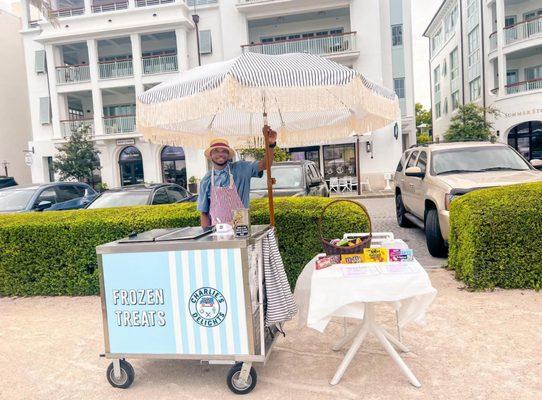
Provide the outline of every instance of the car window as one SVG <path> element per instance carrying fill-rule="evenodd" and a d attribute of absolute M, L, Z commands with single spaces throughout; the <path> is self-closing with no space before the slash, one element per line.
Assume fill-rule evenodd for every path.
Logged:
<path fill-rule="evenodd" d="M 38 197 L 35 202 L 35 206 L 39 204 L 43 201 L 49 201 L 53 204 L 57 204 L 57 192 L 56 194 L 55 188 L 51 187 L 42 191 L 40 195 Z"/>
<path fill-rule="evenodd" d="M 169 196 L 169 200 L 173 203 L 181 201 L 187 198 L 188 197 L 188 193 L 183 189 L 178 187 L 169 187 L 166 189 Z"/>
<path fill-rule="evenodd" d="M 25 209 L 30 201 L 36 190 L 30 190 L 6 189 L 0 191 L 0 211 L 20 211 Z"/>
<path fill-rule="evenodd" d="M 427 162 L 427 154 L 425 151 L 421 151 L 416 164 L 417 168 L 418 167 L 422 170 L 420 171 L 424 173 L 426 172 Z"/>
<path fill-rule="evenodd" d="M 168 204 L 170 203 L 166 190 L 166 188 L 161 188 L 155 191 L 152 203 L 154 205 L 164 204 Z"/>
<path fill-rule="evenodd" d="M 302 186 L 303 181 L 302 174 L 303 174 L 301 165 L 294 165 L 292 166 L 289 165 L 285 166 L 273 166 L 271 173 L 272 176 L 276 181 L 275 189 L 297 188 Z M 266 172 L 264 169 L 262 178 L 251 178 L 251 190 L 260 190 L 267 189 L 267 181 Z"/>
<path fill-rule="evenodd" d="M 322 180 L 321 176 L 318 170 L 315 165 L 309 165 L 309 170 L 310 170 L 312 174 L 312 178 L 314 182 L 321 182 Z"/>
<path fill-rule="evenodd" d="M 63 202 L 68 201 L 79 198 L 83 196 L 80 191 L 78 187 L 74 186 L 66 185 L 61 185 L 56 187 L 57 197 L 57 201 L 59 202 Z"/>
<path fill-rule="evenodd" d="M 88 209 L 107 208 L 116 207 L 133 206 L 144 205 L 148 204 L 150 193 L 150 191 L 147 190 L 143 191 L 122 191 L 118 192 L 112 191 L 107 191 L 103 193 L 94 201 L 89 205 Z"/>
<path fill-rule="evenodd" d="M 404 161 L 408 158 L 411 152 L 412 151 L 406 151 L 402 156 L 397 166 L 396 171 L 397 172 L 402 172 L 403 170 Z"/>
<path fill-rule="evenodd" d="M 418 154 L 418 151 L 413 151 L 410 157 L 406 166 L 406 168 L 412 167 L 415 166 L 416 159 Z"/>

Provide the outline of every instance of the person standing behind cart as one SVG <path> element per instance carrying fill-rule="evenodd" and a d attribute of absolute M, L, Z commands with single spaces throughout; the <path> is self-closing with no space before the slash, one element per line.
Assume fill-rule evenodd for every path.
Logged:
<path fill-rule="evenodd" d="M 232 224 L 233 210 L 243 208 L 249 208 L 251 178 L 256 177 L 261 178 L 266 167 L 267 152 L 262 160 L 253 162 L 243 161 L 232 162 L 235 152 L 225 139 L 213 139 L 205 152 L 206 158 L 212 162 L 212 170 L 205 175 L 200 184 L 200 191 L 197 209 L 201 212 L 200 221 L 203 228 L 220 223 Z M 271 156 L 271 165 L 273 161 L 277 135 L 275 131 L 269 129 L 269 144 Z"/>

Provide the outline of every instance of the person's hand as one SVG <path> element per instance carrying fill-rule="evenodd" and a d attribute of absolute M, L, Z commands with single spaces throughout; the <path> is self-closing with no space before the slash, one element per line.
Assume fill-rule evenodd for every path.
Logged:
<path fill-rule="evenodd" d="M 271 129 L 268 130 L 269 144 L 275 144 L 277 140 L 277 132 Z"/>

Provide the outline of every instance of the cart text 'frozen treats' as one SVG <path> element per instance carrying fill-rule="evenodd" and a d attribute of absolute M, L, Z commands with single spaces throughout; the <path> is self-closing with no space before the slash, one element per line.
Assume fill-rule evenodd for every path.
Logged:
<path fill-rule="evenodd" d="M 116 289 L 112 291 L 113 297 L 113 304 L 116 305 L 120 303 L 122 305 L 164 305 L 164 296 L 163 289 L 133 289 L 129 290 L 123 289 Z"/>
<path fill-rule="evenodd" d="M 112 294 L 113 304 L 121 306 L 147 306 L 164 305 L 164 294 L 163 289 L 113 289 Z M 153 327 L 157 326 L 162 327 L 166 325 L 165 312 L 161 310 L 128 310 L 124 309 L 114 311 L 117 326 L 128 327 Z"/>

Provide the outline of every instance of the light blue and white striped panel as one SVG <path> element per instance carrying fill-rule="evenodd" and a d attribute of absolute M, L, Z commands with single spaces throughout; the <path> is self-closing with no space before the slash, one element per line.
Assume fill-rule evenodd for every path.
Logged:
<path fill-rule="evenodd" d="M 178 310 L 173 309 L 176 352 L 181 354 L 222 355 L 244 355 L 249 354 L 249 345 L 245 307 L 241 255 L 240 249 L 218 249 L 214 250 L 200 250 L 173 252 L 169 252 L 169 268 L 171 280 L 171 289 L 174 306 L 178 304 Z M 222 321 L 214 322 L 211 315 L 210 326 L 201 325 L 194 317 L 195 312 L 201 318 L 197 309 L 191 308 L 191 298 L 193 293 L 203 288 L 211 288 L 219 292 L 223 297 L 225 304 L 218 305 L 218 296 L 208 296 L 225 316 Z"/>

